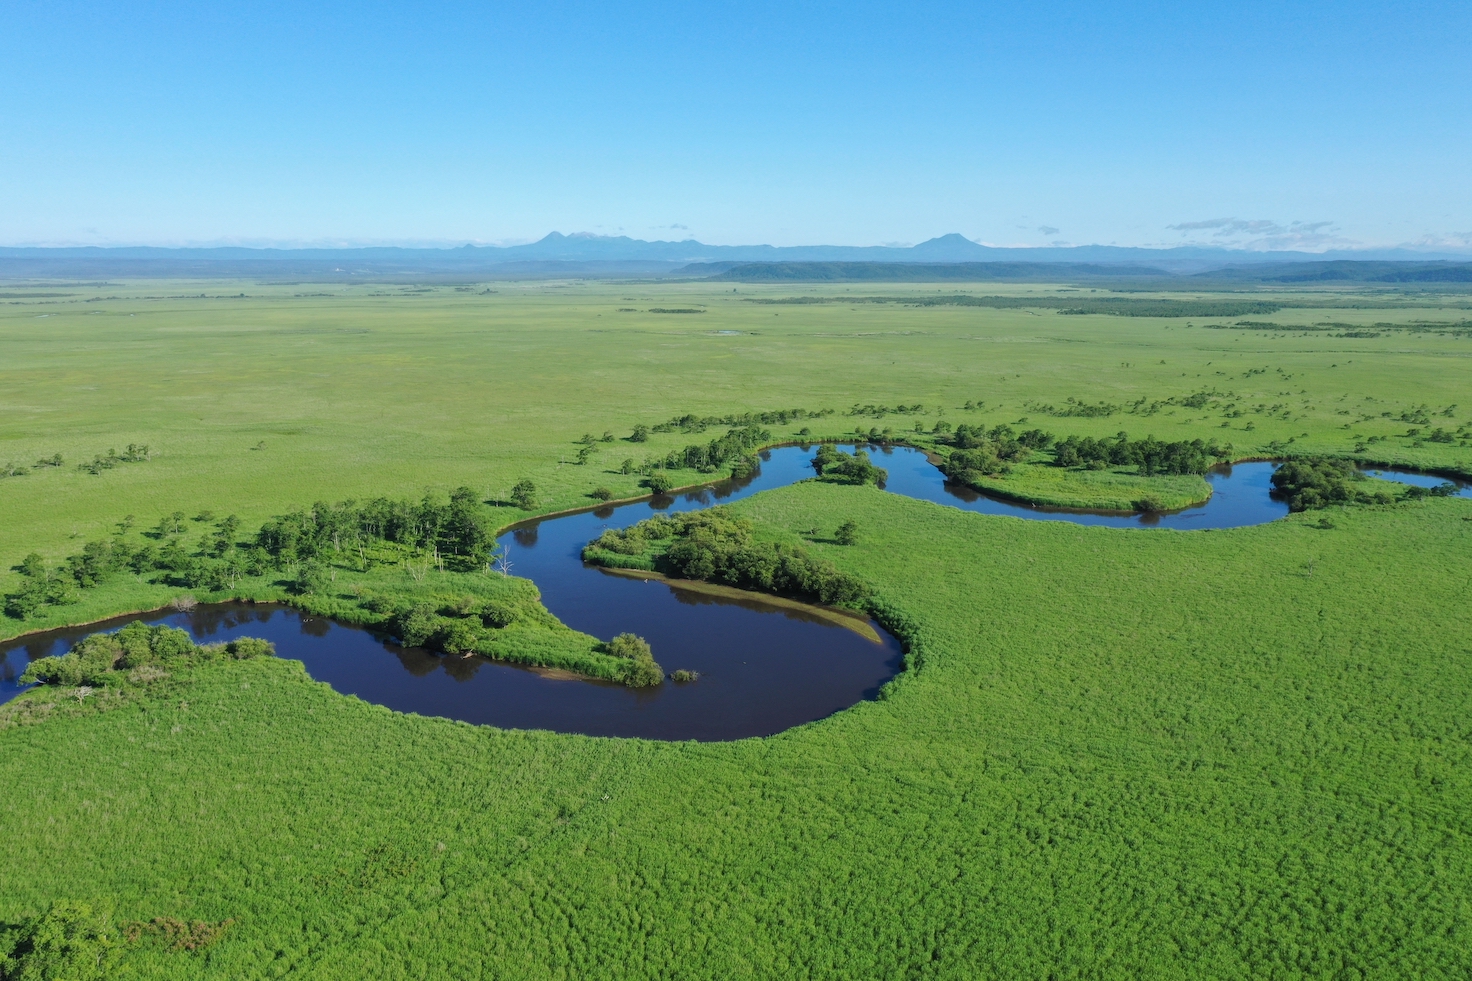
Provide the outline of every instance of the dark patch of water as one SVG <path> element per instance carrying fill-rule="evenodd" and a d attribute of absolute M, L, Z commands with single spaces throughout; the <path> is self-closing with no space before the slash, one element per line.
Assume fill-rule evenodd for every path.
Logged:
<path fill-rule="evenodd" d="M 204 604 L 187 613 L 165 611 L 57 631 L 0 645 L 8 697 L 21 690 L 14 680 L 32 658 L 65 653 L 81 637 L 136 620 L 185 628 L 198 643 L 212 643 L 247 635 L 271 639 L 281 657 L 303 660 L 310 675 L 343 693 L 398 710 L 508 728 L 537 728 L 564 732 L 674 740 L 721 740 L 772 734 L 828 715 L 875 695 L 879 687 L 898 671 L 902 655 L 898 642 L 885 633 L 880 644 L 797 611 L 759 612 L 760 606 L 675 591 L 661 584 L 623 583 L 646 594 L 645 602 L 632 604 L 646 614 L 663 614 L 667 622 L 660 630 L 646 630 L 658 653 L 678 637 L 687 654 L 667 667 L 699 670 L 699 681 L 636 690 L 608 683 L 550 677 L 546 673 L 474 657 L 460 658 L 402 646 L 373 631 L 334 622 L 273 604 Z"/>

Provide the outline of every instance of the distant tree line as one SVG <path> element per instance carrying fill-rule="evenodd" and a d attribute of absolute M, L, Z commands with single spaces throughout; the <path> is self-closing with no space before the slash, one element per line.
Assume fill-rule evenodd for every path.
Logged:
<path fill-rule="evenodd" d="M 1165 442 L 1149 437 L 1143 440 L 1131 440 L 1126 432 L 1103 438 L 1070 436 L 1062 440 L 1045 431 L 1034 429 L 1019 434 L 1009 425 L 1000 425 L 990 428 L 960 423 L 950 435 L 937 431 L 937 440 L 955 447 L 941 468 L 947 475 L 963 482 L 974 477 L 1006 474 L 1014 463 L 1026 461 L 1034 452 L 1052 449 L 1054 466 L 1099 469 L 1134 466 L 1143 477 L 1161 474 L 1204 474 L 1213 466 L 1230 457 L 1233 447 L 1200 440 Z"/>
<path fill-rule="evenodd" d="M 648 568 L 676 578 L 710 581 L 741 588 L 808 598 L 827 604 L 855 604 L 869 596 L 866 585 L 800 548 L 791 545 L 755 540 L 751 521 L 733 516 L 726 508 L 718 507 L 670 516 L 658 515 L 622 531 L 610 529 L 584 549 L 584 559 L 595 564 Z"/>
<path fill-rule="evenodd" d="M 679 432 L 689 434 L 699 434 L 715 426 L 744 427 L 759 425 L 787 425 L 800 420 L 823 418 L 835 414 L 833 409 L 815 410 L 796 408 L 763 412 L 731 414 L 720 416 L 698 416 L 694 414 L 681 415 L 651 427 L 642 425 L 636 426 L 631 441 L 643 442 L 650 432 L 661 433 Z"/>
<path fill-rule="evenodd" d="M 1014 296 L 954 294 L 934 296 L 907 296 L 748 298 L 746 302 L 765 304 L 791 304 L 802 305 L 828 302 L 894 304 L 919 307 L 949 306 L 980 307 L 995 309 L 1052 309 L 1063 315 L 1086 315 L 1099 314 L 1132 317 L 1184 318 L 1189 317 L 1228 317 L 1269 315 L 1296 304 L 1264 300 L 1242 300 L 1164 299 L 1110 296 L 1094 297 L 1030 295 Z"/>

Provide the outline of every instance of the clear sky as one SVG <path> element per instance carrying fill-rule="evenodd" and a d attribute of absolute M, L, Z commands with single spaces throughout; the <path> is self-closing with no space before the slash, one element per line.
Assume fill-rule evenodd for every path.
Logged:
<path fill-rule="evenodd" d="M 170 3 L 7 0 L 0 4 L 0 244 L 421 244 L 528 241 L 554 229 L 729 244 L 906 244 L 951 231 L 999 245 L 1208 243 L 1309 249 L 1414 243 L 1472 249 L 1472 3 L 1241 2 L 1083 3 L 554 3 Z"/>

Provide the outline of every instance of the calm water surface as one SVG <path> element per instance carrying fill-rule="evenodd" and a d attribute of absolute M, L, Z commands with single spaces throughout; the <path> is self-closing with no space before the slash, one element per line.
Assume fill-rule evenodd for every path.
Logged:
<path fill-rule="evenodd" d="M 548 608 L 567 625 L 604 639 L 629 630 L 648 639 L 665 670 L 699 670 L 700 681 L 638 690 L 608 683 L 550 678 L 544 673 L 476 658 L 457 658 L 400 646 L 382 634 L 305 615 L 275 604 L 224 604 L 201 607 L 189 613 L 162 612 L 88 627 L 70 628 L 0 645 L 0 701 L 22 690 L 15 680 L 31 659 L 65 652 L 79 637 L 138 619 L 182 627 L 201 643 L 258 635 L 274 642 L 280 656 L 302 660 L 312 677 L 338 690 L 394 709 L 504 727 L 664 739 L 720 740 L 771 734 L 830 714 L 874 695 L 900 668 L 903 653 L 897 640 L 880 629 L 880 644 L 816 617 L 762 603 L 711 597 L 658 583 L 627 579 L 581 564 L 580 548 L 608 528 L 624 528 L 656 513 L 688 511 L 733 501 L 810 477 L 814 447 L 786 447 L 764 452 L 758 475 L 689 493 L 526 523 L 502 536 L 514 574 L 534 580 Z M 1211 472 L 1212 499 L 1201 506 L 1162 516 L 1067 512 L 994 499 L 947 480 L 922 452 L 908 447 L 869 447 L 875 463 L 890 471 L 885 490 L 981 513 L 1113 527 L 1192 530 L 1256 525 L 1282 517 L 1288 509 L 1269 494 L 1273 463 L 1245 463 Z M 1376 477 L 1432 486 L 1443 480 L 1399 471 L 1377 470 Z"/>

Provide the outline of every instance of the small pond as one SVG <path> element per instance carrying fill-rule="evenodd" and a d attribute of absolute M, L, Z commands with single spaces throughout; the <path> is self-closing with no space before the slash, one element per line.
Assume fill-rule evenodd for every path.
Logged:
<path fill-rule="evenodd" d="M 184 613 L 161 612 L 88 627 L 70 628 L 0 644 L 0 702 L 21 690 L 15 681 L 30 659 L 65 652 L 76 638 L 137 619 L 184 627 L 201 643 L 248 635 L 272 639 L 281 656 L 303 660 L 311 676 L 338 690 L 394 709 L 505 727 L 672 740 L 720 740 L 766 735 L 821 718 L 874 695 L 902 666 L 901 644 L 872 621 L 856 630 L 801 610 L 775 607 L 759 598 L 716 597 L 663 583 L 624 578 L 582 564 L 580 548 L 607 528 L 624 528 L 651 515 L 707 508 L 811 477 L 814 447 L 791 446 L 763 452 L 761 470 L 748 480 L 727 480 L 697 491 L 528 522 L 502 535 L 515 574 L 535 581 L 549 610 L 571 627 L 605 639 L 629 630 L 647 638 L 664 669 L 700 671 L 699 681 L 640 690 L 599 682 L 551 677 L 548 673 L 474 658 L 447 657 L 400 645 L 372 631 L 305 616 L 280 605 L 219 604 Z M 947 480 L 919 449 L 868 446 L 875 462 L 890 471 L 885 490 L 981 513 L 1123 528 L 1197 530 L 1262 524 L 1284 516 L 1288 508 L 1270 496 L 1273 463 L 1244 463 L 1207 474 L 1214 493 L 1206 505 L 1164 515 L 1101 514 L 1034 507 L 992 498 Z M 1374 476 L 1412 483 L 1439 484 L 1441 478 L 1381 469 Z"/>

